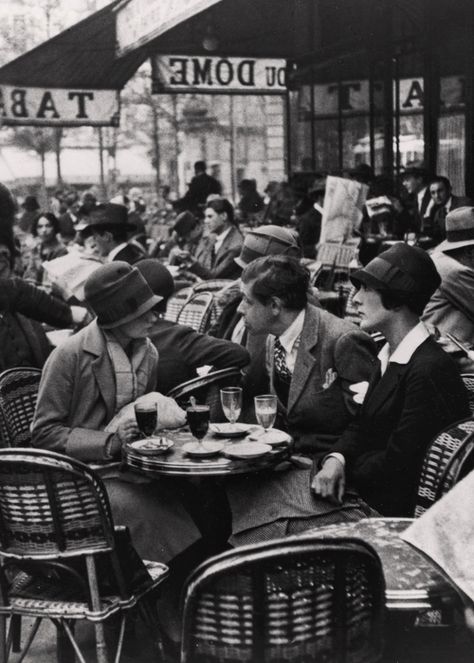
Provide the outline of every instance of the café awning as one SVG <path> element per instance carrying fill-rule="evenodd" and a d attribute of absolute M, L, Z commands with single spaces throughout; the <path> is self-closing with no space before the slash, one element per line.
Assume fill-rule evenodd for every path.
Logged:
<path fill-rule="evenodd" d="M 134 50 L 121 57 L 116 54 L 116 15 L 114 11 L 121 0 L 115 0 L 107 6 L 0 68 L 1 122 L 5 125 L 39 125 L 60 126 L 91 125 L 100 126 L 117 124 L 119 111 L 119 90 L 123 87 L 146 57 L 140 50 Z"/>

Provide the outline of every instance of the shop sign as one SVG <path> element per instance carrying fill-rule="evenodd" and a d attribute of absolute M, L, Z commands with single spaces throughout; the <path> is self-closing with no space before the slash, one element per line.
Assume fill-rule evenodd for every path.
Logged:
<path fill-rule="evenodd" d="M 119 122 L 119 93 L 114 90 L 97 90 L 24 87 L 8 85 L 0 85 L 0 124 L 7 125 L 66 126 L 117 126 Z"/>
<path fill-rule="evenodd" d="M 257 94 L 283 94 L 286 90 L 285 78 L 286 74 L 286 60 L 278 59 L 202 56 L 157 55 L 152 60 L 153 82 L 153 91 L 157 93 L 171 92 L 210 93 L 225 93 L 232 92 L 242 94 L 248 93 Z"/>
<path fill-rule="evenodd" d="M 343 113 L 360 112 L 369 112 L 370 107 L 369 94 L 369 80 L 355 80 L 353 81 L 343 81 L 340 86 L 336 83 L 320 84 L 313 86 L 314 92 L 314 112 L 315 116 L 337 115 L 339 107 Z M 424 106 L 424 78 L 408 78 L 399 80 L 399 107 L 401 112 L 407 114 L 422 111 Z M 454 106 L 464 105 L 465 101 L 464 76 L 450 76 L 441 78 L 440 83 L 440 101 L 441 107 L 447 109 Z M 311 107 L 310 97 L 311 88 L 307 85 L 300 95 L 300 111 L 309 112 Z M 383 84 L 374 83 L 374 107 L 380 111 L 383 107 Z M 393 94 L 395 100 L 396 96 L 396 86 L 394 81 Z"/>
<path fill-rule="evenodd" d="M 129 0 L 117 8 L 116 27 L 117 33 L 118 51 L 120 55 L 132 49 L 140 46 L 150 41 L 180 23 L 201 12 L 220 1 L 221 0 Z"/>

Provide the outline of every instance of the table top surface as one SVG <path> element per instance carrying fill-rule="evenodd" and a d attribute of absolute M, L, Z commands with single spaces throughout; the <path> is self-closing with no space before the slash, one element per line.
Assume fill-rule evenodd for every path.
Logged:
<path fill-rule="evenodd" d="M 219 477 L 256 472 L 271 468 L 288 458 L 291 451 L 291 439 L 288 435 L 289 444 L 275 447 L 268 453 L 258 458 L 241 460 L 227 458 L 221 454 L 205 459 L 196 458 L 188 456 L 182 448 L 185 443 L 196 441 L 187 427 L 178 430 L 168 431 L 162 431 L 161 435 L 165 436 L 174 442 L 174 446 L 167 452 L 163 454 L 150 456 L 138 453 L 129 448 L 126 455 L 126 461 L 128 468 L 151 477 L 166 475 L 180 476 Z M 226 449 L 240 442 L 249 440 L 245 437 L 231 438 L 218 437 L 208 433 L 203 441 L 210 440 L 223 442 Z"/>
<path fill-rule="evenodd" d="M 395 610 L 421 610 L 437 608 L 445 601 L 457 599 L 453 588 L 431 562 L 399 536 L 412 522 L 412 518 L 370 518 L 352 523 L 344 523 L 311 530 L 304 535 L 335 538 L 350 536 L 356 536 L 373 546 L 381 560 L 384 572 L 386 585 L 386 603 L 388 608 Z"/>

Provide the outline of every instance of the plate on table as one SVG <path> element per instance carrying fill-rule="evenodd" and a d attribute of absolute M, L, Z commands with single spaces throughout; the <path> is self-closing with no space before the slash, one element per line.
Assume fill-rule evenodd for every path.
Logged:
<path fill-rule="evenodd" d="M 240 443 L 234 444 L 225 449 L 224 454 L 227 457 L 234 459 L 240 459 L 247 460 L 260 457 L 271 451 L 271 446 L 269 445 L 258 442 L 242 442 Z"/>
<path fill-rule="evenodd" d="M 233 438 L 236 437 L 242 437 L 246 435 L 252 431 L 256 427 L 248 424 L 238 423 L 232 424 L 229 422 L 225 423 L 213 423 L 209 425 L 209 430 L 215 435 L 219 437 Z"/>
<path fill-rule="evenodd" d="M 248 438 L 251 441 L 255 440 L 260 443 L 276 447 L 287 445 L 291 443 L 291 437 L 283 431 L 276 429 L 272 429 L 266 432 L 260 427 L 253 430 Z"/>
<path fill-rule="evenodd" d="M 168 438 L 164 437 L 153 437 L 134 441 L 128 445 L 130 449 L 140 454 L 150 456 L 159 455 L 165 453 L 174 446 L 174 442 Z"/>
<path fill-rule="evenodd" d="M 224 448 L 224 444 L 220 442 L 207 441 L 203 444 L 199 444 L 196 442 L 189 442 L 184 444 L 182 448 L 184 452 L 188 455 L 192 457 L 199 458 L 206 458 L 214 456 L 221 452 Z"/>

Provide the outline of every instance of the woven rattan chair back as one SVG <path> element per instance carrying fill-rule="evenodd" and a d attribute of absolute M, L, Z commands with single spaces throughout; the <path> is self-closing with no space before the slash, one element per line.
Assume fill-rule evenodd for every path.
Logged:
<path fill-rule="evenodd" d="M 194 572 L 188 582 L 185 595 L 181 663 L 289 662 L 310 663 L 325 661 L 336 663 L 361 661 L 372 663 L 381 659 L 383 646 L 384 604 L 384 578 L 379 558 L 369 546 L 357 539 L 344 539 L 339 541 L 287 538 L 255 546 L 244 547 L 209 560 Z"/>
<path fill-rule="evenodd" d="M 195 378 L 173 388 L 167 395 L 175 399 L 180 406 L 185 408 L 191 405 L 190 397 L 193 396 L 199 404 L 208 404 L 210 408 L 210 417 L 212 422 L 226 421 L 222 409 L 220 401 L 220 389 L 225 387 L 234 386 L 240 386 L 242 377 L 241 370 L 236 367 L 229 367 L 217 371 L 213 371 L 204 376 Z"/>
<path fill-rule="evenodd" d="M 210 279 L 212 280 L 203 281 L 193 286 L 193 293 L 208 292 L 217 292 L 230 285 L 230 284 L 234 282 L 230 279 Z"/>
<path fill-rule="evenodd" d="M 176 322 L 178 316 L 181 310 L 192 294 L 192 287 L 186 287 L 179 290 L 172 296 L 168 300 L 164 317 L 167 320 L 174 322 Z"/>
<path fill-rule="evenodd" d="M 210 322 L 213 300 L 214 295 L 210 292 L 202 292 L 192 296 L 184 305 L 177 317 L 177 323 L 188 326 L 198 332 L 203 333 L 206 331 Z"/>
<path fill-rule="evenodd" d="M 36 405 L 39 384 L 41 377 L 41 369 L 25 367 L 8 369 L 0 375 L 0 433 L 2 440 L 2 446 L 17 447 L 31 447 L 31 433 L 30 428 Z"/>
<path fill-rule="evenodd" d="M 462 374 L 461 377 L 468 393 L 468 398 L 470 411 L 473 416 L 474 414 L 474 374 Z"/>
<path fill-rule="evenodd" d="M 426 453 L 423 463 L 418 486 L 417 502 L 415 508 L 414 516 L 419 517 L 435 502 L 453 487 L 464 472 L 474 446 L 474 420 L 466 419 L 448 427 L 438 435 L 431 443 Z"/>
<path fill-rule="evenodd" d="M 113 526 L 107 494 L 100 478 L 80 462 L 52 452 L 33 449 L 0 449 L 0 553 L 9 557 L 45 558 L 51 556 L 66 556 L 110 550 L 113 545 Z"/>

